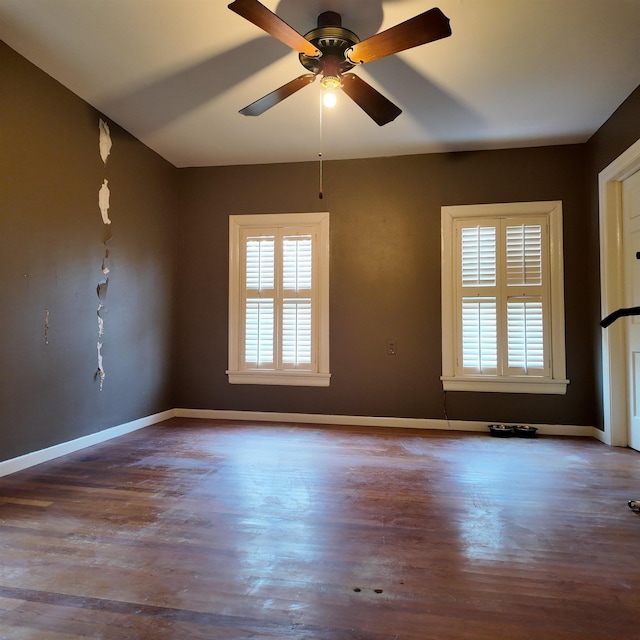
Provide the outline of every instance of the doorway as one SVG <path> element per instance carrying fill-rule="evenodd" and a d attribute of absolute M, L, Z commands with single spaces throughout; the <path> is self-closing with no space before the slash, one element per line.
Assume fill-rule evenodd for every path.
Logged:
<path fill-rule="evenodd" d="M 624 211 L 623 187 L 625 181 L 640 170 L 640 139 L 599 174 L 601 299 L 601 312 L 603 317 L 624 306 L 631 306 L 625 287 L 625 273 L 629 266 L 623 253 Z M 626 323 L 629 319 L 615 322 L 602 332 L 603 401 L 604 423 L 604 441 L 615 446 L 628 446 L 630 442 L 630 421 L 634 412 L 629 410 L 633 405 L 629 400 L 635 398 L 636 394 L 630 394 L 631 382 L 637 379 L 640 386 L 640 376 L 632 375 L 628 363 Z"/>

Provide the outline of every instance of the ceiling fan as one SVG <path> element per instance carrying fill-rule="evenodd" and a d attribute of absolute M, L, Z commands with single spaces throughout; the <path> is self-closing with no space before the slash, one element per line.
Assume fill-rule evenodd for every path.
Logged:
<path fill-rule="evenodd" d="M 257 0 L 236 0 L 227 7 L 299 53 L 300 62 L 309 72 L 298 77 L 240 110 L 241 115 L 258 116 L 314 81 L 318 75 L 323 89 L 340 89 L 360 107 L 380 126 L 389 123 L 401 113 L 401 109 L 354 73 L 348 73 L 353 67 L 452 35 L 449 20 L 438 8 L 433 8 L 406 21 L 361 41 L 355 33 L 343 27 L 340 14 L 332 11 L 323 12 L 318 17 L 317 27 L 303 36 Z"/>

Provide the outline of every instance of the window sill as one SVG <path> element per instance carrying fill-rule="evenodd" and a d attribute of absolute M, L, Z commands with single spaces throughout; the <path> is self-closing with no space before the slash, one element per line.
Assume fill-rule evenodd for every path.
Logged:
<path fill-rule="evenodd" d="M 270 371 L 231 371 L 227 370 L 228 380 L 230 384 L 244 384 L 267 385 L 328 387 L 330 382 L 330 373 L 324 373 L 289 371 L 280 372 Z"/>
<path fill-rule="evenodd" d="M 516 393 L 547 394 L 562 395 L 566 394 L 566 390 L 569 380 L 559 380 L 543 379 L 503 378 L 455 377 L 443 377 L 441 378 L 444 391 L 468 391 L 483 392 Z"/>

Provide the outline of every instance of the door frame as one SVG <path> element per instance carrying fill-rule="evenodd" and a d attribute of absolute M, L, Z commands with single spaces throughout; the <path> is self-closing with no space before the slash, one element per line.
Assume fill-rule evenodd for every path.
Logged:
<path fill-rule="evenodd" d="M 601 278 L 601 313 L 603 318 L 624 305 L 625 294 L 624 285 L 624 262 L 622 252 L 622 212 L 623 208 L 622 195 L 622 182 L 631 175 L 640 170 L 640 139 L 598 174 L 599 199 L 600 270 Z M 615 322 L 606 329 L 602 329 L 602 387 L 604 428 L 603 441 L 614 446 L 629 446 L 628 415 L 626 348 L 624 322 Z"/>

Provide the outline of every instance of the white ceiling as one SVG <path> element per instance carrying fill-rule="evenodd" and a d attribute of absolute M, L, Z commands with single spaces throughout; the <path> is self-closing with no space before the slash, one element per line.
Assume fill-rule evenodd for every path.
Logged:
<path fill-rule="evenodd" d="M 324 159 L 336 159 L 585 142 L 640 83 L 640 0 L 263 0 L 263 4 L 303 34 L 315 27 L 318 14 L 328 9 L 342 14 L 343 24 L 363 39 L 437 5 L 450 18 L 453 36 L 361 66 L 354 71 L 404 110 L 394 122 L 380 128 L 343 93 L 336 108 L 324 111 L 321 143 L 318 81 L 258 117 L 243 117 L 237 110 L 305 72 L 296 53 L 228 9 L 228 0 L 0 0 L 0 38 L 178 167 L 317 160 L 321 147 Z"/>

